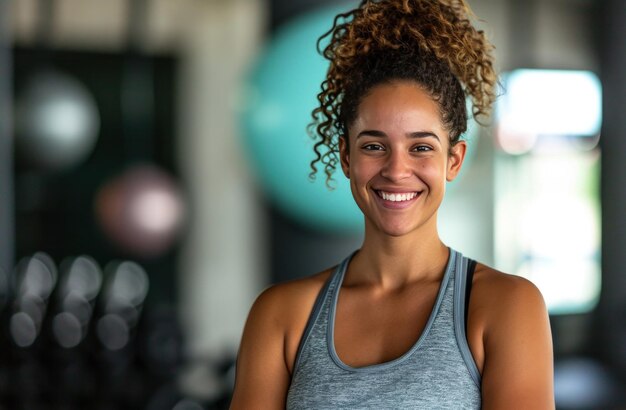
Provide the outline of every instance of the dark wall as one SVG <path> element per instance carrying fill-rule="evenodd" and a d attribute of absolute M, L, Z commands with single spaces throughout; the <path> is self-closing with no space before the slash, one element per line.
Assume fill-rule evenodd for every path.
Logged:
<path fill-rule="evenodd" d="M 0 0 L 0 269 L 9 270 L 13 265 L 14 251 L 13 194 L 13 152 L 11 95 L 12 91 L 12 58 L 9 46 L 10 42 L 9 35 L 10 29 L 9 10 L 9 0 Z"/>
<path fill-rule="evenodd" d="M 617 367 L 626 384 L 626 279 L 626 193 L 626 20 L 626 2 L 622 0 L 604 0 L 601 4 L 596 25 L 599 29 L 598 43 L 601 59 L 601 80 L 603 84 L 603 124 L 600 142 L 602 151 L 602 173 L 601 184 L 602 206 L 602 264 L 603 280 L 601 298 L 598 312 L 600 332 L 597 346 L 605 360 Z"/>
<path fill-rule="evenodd" d="M 103 266 L 113 259 L 131 259 L 137 261 L 146 269 L 152 282 L 149 298 L 157 303 L 174 304 L 176 292 L 176 249 L 154 258 L 139 259 L 110 241 L 97 223 L 93 204 L 99 188 L 137 161 L 148 161 L 177 176 L 174 147 L 175 135 L 175 109 L 174 104 L 176 59 L 170 56 L 147 56 L 143 59 L 148 63 L 152 78 L 154 112 L 146 120 L 145 128 L 150 132 L 142 132 L 134 114 L 130 125 L 122 112 L 123 77 L 129 61 L 128 54 L 60 50 L 44 51 L 33 49 L 14 49 L 13 54 L 15 99 L 28 84 L 30 79 L 44 67 L 52 67 L 77 79 L 92 93 L 100 113 L 100 130 L 95 148 L 86 160 L 68 170 L 50 172 L 34 169 L 17 154 L 14 168 L 15 192 L 15 255 L 18 259 L 40 251 L 48 252 L 58 264 L 67 257 L 83 254 L 90 255 Z"/>

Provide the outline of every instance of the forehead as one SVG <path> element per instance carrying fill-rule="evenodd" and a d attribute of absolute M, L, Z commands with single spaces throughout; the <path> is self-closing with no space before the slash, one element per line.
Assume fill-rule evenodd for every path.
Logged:
<path fill-rule="evenodd" d="M 396 82 L 381 84 L 374 87 L 364 96 L 358 107 L 357 116 L 351 128 L 350 133 L 368 128 L 374 128 L 389 134 L 396 132 L 402 133 L 428 130 L 433 131 L 439 135 L 447 135 L 442 124 L 438 104 L 417 83 L 406 81 L 396 81 Z"/>

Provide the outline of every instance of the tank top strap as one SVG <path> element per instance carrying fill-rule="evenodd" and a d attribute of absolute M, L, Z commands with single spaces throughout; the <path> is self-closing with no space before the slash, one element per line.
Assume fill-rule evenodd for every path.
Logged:
<path fill-rule="evenodd" d="M 466 299 L 469 295 L 467 291 L 468 270 L 473 262 L 473 260 L 463 256 L 460 252 L 457 252 L 457 257 L 455 269 L 454 284 L 453 318 L 455 335 L 456 340 L 462 357 L 468 369 L 473 380 L 477 386 L 481 386 L 481 377 L 468 344 L 466 330 L 466 312 L 467 306 Z"/>
<path fill-rule="evenodd" d="M 318 294 L 305 328 L 300 340 L 293 368 L 294 372 L 298 367 L 300 361 L 303 348 L 307 341 L 315 324 L 316 324 L 326 301 L 332 296 L 340 281 L 350 260 L 357 251 L 354 251 L 339 264 L 327 279 L 324 285 Z"/>

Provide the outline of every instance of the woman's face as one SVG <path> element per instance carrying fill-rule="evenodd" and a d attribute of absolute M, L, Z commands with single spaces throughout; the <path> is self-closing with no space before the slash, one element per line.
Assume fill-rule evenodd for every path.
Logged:
<path fill-rule="evenodd" d="M 363 99 L 359 107 L 356 119 L 348 130 L 349 150 L 342 137 L 340 141 L 340 151 L 342 170 L 350 180 L 351 190 L 356 202 L 364 214 L 367 225 L 393 236 L 400 236 L 428 226 L 436 229 L 436 215 L 443 198 L 446 182 L 454 179 L 459 172 L 465 153 L 466 145 L 462 140 L 453 147 L 450 154 L 448 133 L 442 124 L 437 103 L 415 83 L 407 81 L 399 81 L 375 86 Z"/>

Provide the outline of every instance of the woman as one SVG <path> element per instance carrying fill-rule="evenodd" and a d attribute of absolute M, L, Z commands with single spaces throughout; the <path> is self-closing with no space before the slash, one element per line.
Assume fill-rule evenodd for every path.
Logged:
<path fill-rule="evenodd" d="M 339 163 L 350 184 L 353 195 L 365 218 L 365 235 L 362 247 L 338 266 L 307 278 L 273 286 L 262 293 L 252 307 L 244 332 L 239 353 L 232 409 L 415 408 L 554 409 L 551 336 L 545 305 L 539 292 L 530 282 L 474 262 L 446 246 L 438 236 L 437 213 L 448 181 L 454 180 L 462 166 L 467 143 L 459 138 L 467 128 L 466 95 L 472 99 L 474 116 L 486 116 L 494 99 L 496 76 L 492 67 L 491 46 L 470 21 L 472 14 L 463 0 L 385 0 L 364 2 L 355 10 L 339 16 L 329 33 L 330 43 L 323 52 L 331 64 L 318 98 L 320 105 L 313 113 L 318 139 L 312 168 L 322 161 L 328 182 Z"/>

